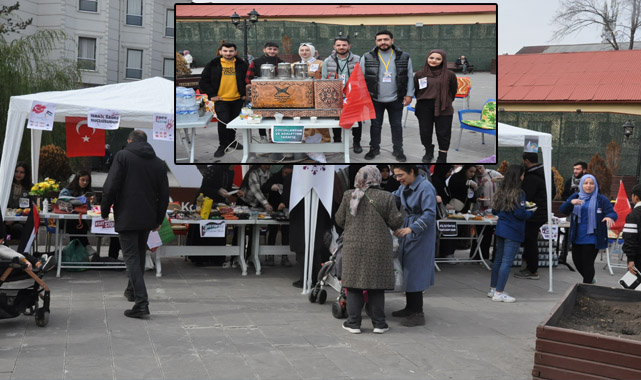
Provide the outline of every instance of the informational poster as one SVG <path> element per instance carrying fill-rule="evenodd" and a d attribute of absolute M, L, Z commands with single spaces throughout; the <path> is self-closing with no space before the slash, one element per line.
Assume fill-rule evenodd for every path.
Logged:
<path fill-rule="evenodd" d="M 304 126 L 273 126 L 271 133 L 272 141 L 275 143 L 302 143 L 303 139 L 304 131 Z"/>
<path fill-rule="evenodd" d="M 108 130 L 115 130 L 119 128 L 120 118 L 119 112 L 111 110 L 99 109 L 91 109 L 88 111 L 87 122 L 89 127 L 92 128 Z"/>
<path fill-rule="evenodd" d="M 558 230 L 559 226 L 557 225 L 549 225 L 545 224 L 540 227 L 540 231 L 544 239 L 546 240 L 550 239 L 550 236 L 555 241 L 558 237 Z"/>
<path fill-rule="evenodd" d="M 93 218 L 91 221 L 91 233 L 96 234 L 118 234 L 115 231 L 115 221 L 111 220 L 107 220 L 99 218 Z"/>
<path fill-rule="evenodd" d="M 170 141 L 174 141 L 174 129 L 175 131 L 174 114 L 154 113 L 153 132 L 153 139 L 158 140 Z"/>
<path fill-rule="evenodd" d="M 27 128 L 41 130 L 52 131 L 53 127 L 55 111 L 55 104 L 43 102 L 35 101 L 35 99 L 32 103 L 31 109 L 28 121 Z"/>
<path fill-rule="evenodd" d="M 439 231 L 440 231 L 442 236 L 449 237 L 453 237 L 458 235 L 457 227 L 457 223 L 455 221 L 439 220 L 437 222 L 437 227 Z"/>
<path fill-rule="evenodd" d="M 226 223 L 221 220 L 204 220 L 200 222 L 200 237 L 225 237 L 226 227 Z"/>
<path fill-rule="evenodd" d="M 158 247 L 162 245 L 162 241 L 161 239 L 158 231 L 154 231 L 152 230 L 149 235 L 147 243 L 148 248 L 151 249 Z"/>
<path fill-rule="evenodd" d="M 524 152 L 538 153 L 539 141 L 538 136 L 526 136 L 528 135 L 524 136 Z"/>

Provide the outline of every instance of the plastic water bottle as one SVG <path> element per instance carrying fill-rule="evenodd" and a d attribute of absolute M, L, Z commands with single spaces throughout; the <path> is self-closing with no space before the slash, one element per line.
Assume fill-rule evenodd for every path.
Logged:
<path fill-rule="evenodd" d="M 195 92 L 192 88 L 187 88 L 183 94 L 183 96 L 184 106 L 188 107 L 195 106 L 196 104 L 196 99 Z"/>
<path fill-rule="evenodd" d="M 43 209 L 41 210 L 44 212 L 49 212 L 49 203 L 48 199 L 45 198 L 42 204 Z"/>
<path fill-rule="evenodd" d="M 204 201 L 204 197 L 203 193 L 200 193 L 196 200 L 196 210 L 199 211 L 202 207 Z"/>
<path fill-rule="evenodd" d="M 193 105 L 191 106 L 185 107 L 185 121 L 188 122 L 196 122 L 198 119 L 198 109 L 197 105 Z"/>

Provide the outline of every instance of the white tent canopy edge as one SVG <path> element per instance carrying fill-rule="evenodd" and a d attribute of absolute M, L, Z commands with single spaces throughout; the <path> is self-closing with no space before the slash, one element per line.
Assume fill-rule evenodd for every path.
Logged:
<path fill-rule="evenodd" d="M 525 136 L 534 136 L 538 137 L 539 148 L 541 149 L 543 157 L 543 161 L 546 189 L 549 189 L 552 182 L 551 173 L 551 161 L 552 139 L 551 134 L 521 128 L 499 122 L 497 131 L 499 147 L 523 147 L 525 142 Z M 553 251 L 552 240 L 550 236 L 548 253 L 549 263 L 549 292 L 553 292 L 553 284 L 552 261 Z M 552 198 L 550 192 L 547 192 L 547 213 L 548 225 L 551 225 L 552 207 Z"/>

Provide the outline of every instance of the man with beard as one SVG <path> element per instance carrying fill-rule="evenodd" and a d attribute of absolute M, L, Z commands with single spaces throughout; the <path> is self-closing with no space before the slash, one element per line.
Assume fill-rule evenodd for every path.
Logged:
<path fill-rule="evenodd" d="M 333 46 L 334 50 L 329 57 L 324 60 L 322 67 L 322 79 L 341 79 L 344 87 L 355 65 L 359 62 L 360 56 L 351 53 L 351 47 L 348 37 L 340 36 L 335 38 Z M 361 153 L 363 150 L 360 143 L 362 132 L 362 122 L 358 122 L 358 128 L 351 127 L 353 139 L 353 149 L 354 153 Z M 333 128 L 334 142 L 341 142 L 341 128 Z"/>
<path fill-rule="evenodd" d="M 264 55 L 260 57 L 253 60 L 249 66 L 246 75 L 245 80 L 247 85 L 251 85 L 251 80 L 257 77 L 261 77 L 260 67 L 264 64 L 272 64 L 277 70 L 278 63 L 285 62 L 276 55 L 279 53 L 279 46 L 274 42 L 266 42 L 263 49 Z M 265 129 L 259 129 L 259 133 L 262 142 L 267 143 L 266 131 Z"/>
<path fill-rule="evenodd" d="M 209 99 L 215 102 L 215 110 L 218 121 L 219 146 L 213 157 L 222 157 L 225 153 L 226 147 L 231 146 L 237 149 L 243 149 L 242 145 L 236 141 L 235 130 L 226 128 L 227 124 L 240 114 L 243 102 L 246 97 L 244 81 L 248 64 L 240 58 L 236 57 L 237 46 L 232 43 L 223 43 L 220 48 L 220 57 L 214 58 L 204 69 L 199 84 L 200 90 L 208 95 Z"/>
<path fill-rule="evenodd" d="M 579 185 L 581 177 L 587 172 L 588 163 L 580 161 L 573 164 L 573 177 L 568 179 L 565 183 L 564 189 L 562 195 L 562 200 L 564 201 L 568 199 L 571 194 L 579 192 Z"/>
<path fill-rule="evenodd" d="M 388 117 L 392 132 L 393 154 L 399 162 L 406 162 L 406 157 L 403 152 L 402 120 L 403 108 L 411 103 L 414 92 L 413 70 L 410 55 L 394 45 L 393 35 L 390 31 L 384 30 L 377 33 L 375 39 L 376 47 L 362 56 L 360 62 L 370 95 L 372 99 L 376 114 L 376 118 L 372 120 L 370 132 L 371 138 L 369 151 L 364 158 L 370 161 L 380 154 L 381 131 L 385 109 L 388 113 Z"/>

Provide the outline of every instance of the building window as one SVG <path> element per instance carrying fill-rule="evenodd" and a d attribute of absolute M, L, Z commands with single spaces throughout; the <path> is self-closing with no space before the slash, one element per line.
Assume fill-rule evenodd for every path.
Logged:
<path fill-rule="evenodd" d="M 96 70 L 96 38 L 91 38 L 79 37 L 78 44 L 78 65 L 80 69 L 87 70 Z"/>
<path fill-rule="evenodd" d="M 174 69 L 175 71 L 174 64 L 174 59 L 164 59 L 163 77 L 166 79 L 170 80 L 174 80 Z"/>
<path fill-rule="evenodd" d="M 134 79 L 142 79 L 142 50 L 127 49 L 127 56 L 126 73 L 124 77 Z"/>
<path fill-rule="evenodd" d="M 79 10 L 84 11 L 93 12 L 97 12 L 97 0 L 79 0 Z"/>
<path fill-rule="evenodd" d="M 127 4 L 126 25 L 133 25 L 142 26 L 142 0 L 127 0 Z"/>
<path fill-rule="evenodd" d="M 167 10 L 166 21 L 166 31 L 165 36 L 170 37 L 174 37 L 174 11 L 173 9 L 169 9 Z"/>

